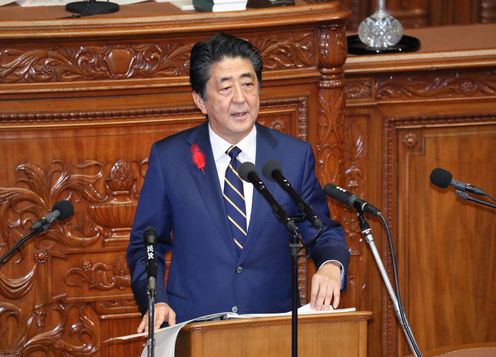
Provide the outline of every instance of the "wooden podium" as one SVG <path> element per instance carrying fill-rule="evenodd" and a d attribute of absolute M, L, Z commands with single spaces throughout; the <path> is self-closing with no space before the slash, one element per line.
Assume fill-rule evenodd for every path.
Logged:
<path fill-rule="evenodd" d="M 192 323 L 185 326 L 179 334 L 176 345 L 176 357 L 217 357 L 221 356 L 240 357 L 287 357 L 291 356 L 291 316 L 279 317 L 242 319 L 222 321 Z M 371 316 L 371 312 L 350 312 L 341 313 L 310 315 L 299 316 L 298 335 L 298 355 L 302 357 L 321 357 L 325 356 L 356 357 L 362 357 L 367 355 L 367 321 Z"/>

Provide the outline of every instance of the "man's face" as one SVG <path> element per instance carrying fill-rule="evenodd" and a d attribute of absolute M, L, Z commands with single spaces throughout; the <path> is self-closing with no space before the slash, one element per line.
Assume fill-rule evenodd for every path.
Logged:
<path fill-rule="evenodd" d="M 259 110 L 259 86 L 256 74 L 252 65 L 249 60 L 238 57 L 236 58 L 226 58 L 219 62 L 212 65 L 210 73 L 211 75 L 206 85 L 206 94 L 204 99 L 198 94 L 193 91 L 193 98 L 197 106 L 203 113 L 207 115 L 211 126 L 215 133 L 233 145 L 238 142 L 250 132 L 257 118 Z"/>

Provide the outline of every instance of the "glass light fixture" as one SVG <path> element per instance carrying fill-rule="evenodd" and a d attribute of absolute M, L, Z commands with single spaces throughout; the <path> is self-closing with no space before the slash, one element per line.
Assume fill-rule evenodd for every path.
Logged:
<path fill-rule="evenodd" d="M 385 9 L 385 0 L 377 0 L 377 8 L 376 12 L 362 21 L 359 26 L 358 31 L 359 40 L 368 46 L 368 47 L 379 50 L 389 48 L 396 45 L 401 39 L 403 35 L 403 27 L 397 19 L 387 13 Z"/>

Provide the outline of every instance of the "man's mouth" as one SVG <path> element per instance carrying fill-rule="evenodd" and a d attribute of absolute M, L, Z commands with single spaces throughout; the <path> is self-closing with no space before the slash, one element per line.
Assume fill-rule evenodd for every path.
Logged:
<path fill-rule="evenodd" d="M 248 113 L 246 112 L 237 112 L 230 114 L 234 117 L 242 117 L 246 115 Z"/>

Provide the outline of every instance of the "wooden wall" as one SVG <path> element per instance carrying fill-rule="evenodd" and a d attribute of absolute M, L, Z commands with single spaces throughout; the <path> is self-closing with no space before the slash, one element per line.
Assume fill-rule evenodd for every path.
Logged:
<path fill-rule="evenodd" d="M 69 199 L 75 204 L 75 214 L 71 219 L 54 225 L 47 233 L 30 241 L 0 268 L 0 354 L 29 356 L 40 355 L 138 355 L 141 346 L 104 345 L 106 339 L 135 331 L 140 318 L 131 292 L 125 252 L 138 196 L 147 167 L 147 158 L 152 142 L 205 120 L 192 102 L 188 77 L 189 54 L 193 44 L 222 29 L 249 40 L 261 50 L 264 60 L 264 73 L 260 122 L 311 142 L 317 154 L 319 178 L 323 183 L 342 179 L 342 124 L 344 116 L 344 96 L 343 65 L 346 57 L 345 20 L 349 14 L 338 2 L 307 5 L 301 1 L 297 6 L 235 13 L 204 14 L 181 12 L 171 5 L 150 2 L 122 7 L 118 14 L 68 20 L 62 7 L 24 9 L 16 6 L 0 7 L 0 246 L 0 254 L 4 254 L 35 220 L 43 216 L 58 200 Z M 301 294 L 304 302 L 307 294 L 307 270 L 304 262 L 300 267 Z"/>
<path fill-rule="evenodd" d="M 431 29 L 411 30 L 411 35 L 419 38 L 422 46 L 419 52 L 410 54 L 369 56 L 349 56 L 346 63 L 345 168 L 346 187 L 381 207 L 390 224 L 399 265 L 399 279 L 405 309 L 420 349 L 425 352 L 438 348 L 473 343 L 496 341 L 496 326 L 493 322 L 496 311 L 496 226 L 495 211 L 458 199 L 453 189 L 442 190 L 429 183 L 429 175 L 434 168 L 441 167 L 451 172 L 454 179 L 481 187 L 494 196 L 496 192 L 496 163 L 494 156 L 496 135 L 496 25 L 474 25 Z M 374 317 L 369 327 L 369 351 L 372 356 L 400 356 L 410 353 L 369 250 L 350 266 L 350 271 L 363 273 L 352 277 L 352 283 L 360 288 L 358 307 L 373 311 Z M 376 244 L 390 273 L 392 268 L 387 240 L 378 222 L 371 219 Z M 348 236 L 358 236 L 360 232 L 351 214 Z"/>

